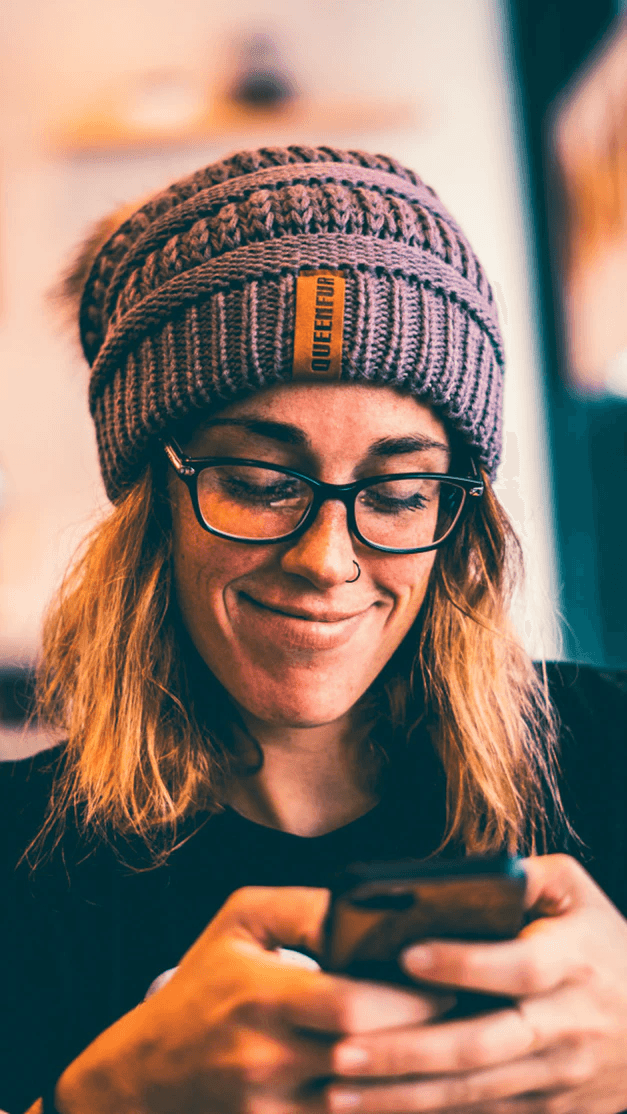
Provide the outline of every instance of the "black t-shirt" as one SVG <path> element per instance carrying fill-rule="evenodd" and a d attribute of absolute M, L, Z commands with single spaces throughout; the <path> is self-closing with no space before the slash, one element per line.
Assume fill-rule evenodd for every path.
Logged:
<path fill-rule="evenodd" d="M 427 742 L 418 745 L 413 766 L 394 778 L 379 805 L 354 822 L 320 837 L 301 837 L 255 824 L 229 809 L 208 819 L 196 818 L 185 833 L 191 836 L 159 868 L 137 871 L 129 867 L 148 865 L 140 847 L 124 847 L 125 866 L 110 845 L 85 843 L 70 826 L 61 848 L 33 872 L 16 862 L 42 823 L 58 751 L 0 766 L 0 879 L 1 883 L 0 942 L 1 969 L 0 1108 L 14 1114 L 24 1111 L 96 1035 L 137 1004 L 157 975 L 175 966 L 228 896 L 241 886 L 327 886 L 336 872 L 354 860 L 427 856 L 440 843 L 444 821 L 444 776 Z M 568 816 L 586 846 L 582 851 L 557 832 L 551 849 L 574 852 L 623 913 L 627 916 L 627 673 L 605 674 L 586 667 L 550 666 L 550 684 L 561 719 L 562 790 Z M 447 855 L 461 854 L 463 849 L 450 847 Z"/>

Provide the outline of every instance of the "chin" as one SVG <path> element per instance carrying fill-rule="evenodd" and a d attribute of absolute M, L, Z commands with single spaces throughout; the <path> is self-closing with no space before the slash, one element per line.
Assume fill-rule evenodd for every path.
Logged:
<path fill-rule="evenodd" d="M 359 698 L 360 693 L 348 703 L 346 697 L 334 699 L 319 691 L 315 693 L 297 693 L 291 700 L 285 693 L 277 694 L 276 699 L 268 698 L 268 694 L 256 701 L 250 692 L 243 694 L 244 699 L 239 699 L 240 706 L 252 716 L 261 722 L 275 727 L 294 728 L 312 728 L 335 722 L 347 714 Z"/>

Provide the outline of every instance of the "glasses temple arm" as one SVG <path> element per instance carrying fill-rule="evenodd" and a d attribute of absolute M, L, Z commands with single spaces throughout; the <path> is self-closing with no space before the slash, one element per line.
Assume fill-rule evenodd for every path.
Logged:
<path fill-rule="evenodd" d="M 165 453 L 176 472 L 181 476 L 191 476 L 195 475 L 195 470 L 192 466 L 184 464 L 173 445 L 166 441 L 162 442 Z"/>

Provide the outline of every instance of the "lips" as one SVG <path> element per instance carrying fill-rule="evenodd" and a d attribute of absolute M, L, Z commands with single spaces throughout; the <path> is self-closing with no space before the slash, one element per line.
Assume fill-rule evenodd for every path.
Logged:
<path fill-rule="evenodd" d="M 306 620 L 310 622 L 331 623 L 337 623 L 354 618 L 363 613 L 363 610 L 351 613 L 325 612 L 316 612 L 292 607 L 280 606 L 259 600 L 242 591 L 241 595 L 247 600 L 262 609 L 291 618 Z"/>
<path fill-rule="evenodd" d="M 357 633 L 371 612 L 370 605 L 360 612 L 347 614 L 334 611 L 316 611 L 284 605 L 280 607 L 259 600 L 243 592 L 238 592 L 239 605 L 232 614 L 234 629 L 243 642 L 249 645 L 253 654 L 258 654 L 261 646 L 268 651 L 272 645 L 275 652 L 292 654 L 296 652 L 307 654 L 336 651 L 347 644 Z"/>

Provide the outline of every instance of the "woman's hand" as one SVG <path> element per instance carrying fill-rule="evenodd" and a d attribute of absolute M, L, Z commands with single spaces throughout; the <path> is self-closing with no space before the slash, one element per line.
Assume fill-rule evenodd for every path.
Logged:
<path fill-rule="evenodd" d="M 441 997 L 333 976 L 287 964 L 272 950 L 279 946 L 318 952 L 328 899 L 326 890 L 290 889 L 242 889 L 233 895 L 185 956 L 173 977 L 155 994 L 99 1036 L 64 1073 L 56 1088 L 55 1102 L 61 1114 L 320 1114 L 327 1109 L 323 1085 L 333 1072 L 333 1044 L 343 1036 L 368 1034 L 371 1030 L 416 1027 L 448 1007 Z"/>
<path fill-rule="evenodd" d="M 528 925 L 514 941 L 485 944 L 435 942 L 407 949 L 402 963 L 409 974 L 432 983 L 508 995 L 518 1000 L 515 1007 L 468 1019 L 378 1033 L 341 1042 L 335 1048 L 334 1071 L 354 1078 L 329 1089 L 331 1110 L 385 1114 L 444 1110 L 528 1114 L 612 1114 L 627 1110 L 627 923 L 580 865 L 565 855 L 556 855 L 527 860 L 528 905 L 541 918 Z"/>

